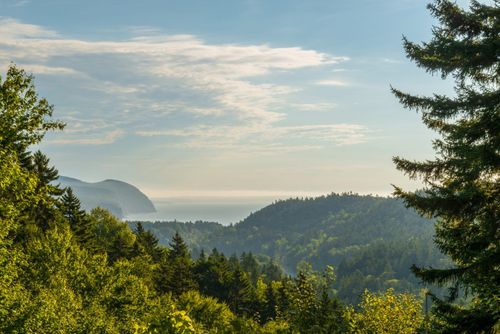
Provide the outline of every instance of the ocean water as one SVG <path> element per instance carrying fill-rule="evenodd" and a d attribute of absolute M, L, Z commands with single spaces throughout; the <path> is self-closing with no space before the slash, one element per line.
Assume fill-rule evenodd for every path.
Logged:
<path fill-rule="evenodd" d="M 245 218 L 251 213 L 256 211 L 274 202 L 276 198 L 268 197 L 232 197 L 228 198 L 218 197 L 196 197 L 194 198 L 181 197 L 177 198 L 151 198 L 157 212 L 153 213 L 128 215 L 123 219 L 128 220 L 155 221 L 172 221 L 176 220 L 181 222 L 196 221 L 200 220 L 205 221 L 217 222 L 226 225 L 239 222 Z"/>

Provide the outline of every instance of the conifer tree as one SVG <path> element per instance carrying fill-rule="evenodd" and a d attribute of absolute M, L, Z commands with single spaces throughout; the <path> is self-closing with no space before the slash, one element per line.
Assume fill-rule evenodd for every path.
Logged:
<path fill-rule="evenodd" d="M 122 235 L 118 235 L 114 238 L 113 238 L 109 248 L 107 251 L 108 256 L 108 260 L 113 263 L 123 258 L 128 259 L 132 258 L 133 254 L 133 244 L 130 243 L 128 239 L 121 236 Z"/>
<path fill-rule="evenodd" d="M 48 157 L 40 151 L 36 151 L 33 155 L 32 162 L 31 166 L 27 166 L 28 169 L 32 171 L 37 175 L 38 179 L 38 188 L 46 188 L 48 194 L 54 196 L 58 196 L 62 195 L 65 191 L 51 183 L 57 180 L 59 176 L 58 171 L 54 166 L 50 166 L 50 162 Z"/>
<path fill-rule="evenodd" d="M 92 249 L 93 239 L 95 234 L 94 227 L 91 221 L 84 210 L 81 207 L 81 203 L 77 196 L 73 192 L 72 188 L 67 188 L 61 197 L 59 206 L 62 213 L 68 222 L 79 243 L 89 249 Z"/>
<path fill-rule="evenodd" d="M 240 263 L 243 270 L 247 273 L 248 273 L 251 283 L 255 285 L 259 276 L 259 265 L 257 261 L 253 255 L 252 252 L 247 253 L 243 252 L 240 257 Z"/>
<path fill-rule="evenodd" d="M 227 301 L 229 298 L 229 293 L 232 276 L 231 270 L 229 262 L 225 256 L 217 251 L 217 249 L 213 249 L 211 253 L 205 261 L 201 256 L 195 267 L 196 279 L 200 290 L 203 294 L 217 298 L 222 301 Z"/>
<path fill-rule="evenodd" d="M 261 319 L 262 323 L 264 323 L 271 320 L 276 318 L 277 315 L 278 301 L 273 287 L 272 284 L 268 284 L 266 288 L 265 295 L 265 304 L 261 307 L 260 311 Z"/>
<path fill-rule="evenodd" d="M 197 285 L 194 279 L 193 264 L 188 248 L 186 244 L 178 232 L 175 233 L 170 244 L 170 250 L 168 254 L 168 262 L 170 266 L 170 276 L 168 280 L 168 289 L 175 295 L 180 295 L 187 291 L 196 289 Z"/>
<path fill-rule="evenodd" d="M 277 281 L 281 280 L 284 276 L 283 270 L 282 270 L 280 266 L 275 263 L 271 258 L 269 262 L 263 265 L 261 270 L 261 274 L 264 275 L 265 279 L 266 282 Z"/>
<path fill-rule="evenodd" d="M 289 314 L 289 319 L 293 328 L 295 328 L 300 332 L 305 332 L 312 328 L 316 324 L 317 310 L 317 294 L 311 281 L 310 282 L 310 277 L 301 271 L 293 281 L 289 291 L 290 305 L 288 312 Z"/>
<path fill-rule="evenodd" d="M 251 314 L 253 307 L 253 302 L 255 299 L 254 293 L 254 289 L 246 272 L 244 272 L 241 268 L 237 268 L 234 273 L 232 281 L 230 286 L 229 297 L 228 303 L 231 309 L 236 313 L 241 315 L 246 314 Z"/>
<path fill-rule="evenodd" d="M 43 196 L 43 200 L 37 203 L 37 205 L 33 206 L 30 214 L 36 225 L 44 230 L 46 230 L 55 219 L 57 208 L 57 197 L 61 196 L 65 191 L 52 183 L 59 177 L 57 169 L 51 165 L 48 157 L 40 151 L 36 151 L 32 156 L 29 152 L 21 153 L 21 162 L 24 163 L 23 167 L 37 177 L 36 191 Z"/>
<path fill-rule="evenodd" d="M 161 260 L 162 252 L 163 252 L 160 246 L 158 245 L 159 241 L 157 237 L 150 231 L 146 231 L 143 226 L 141 222 L 138 222 L 135 229 L 134 233 L 136 236 L 136 242 L 142 250 L 143 252 L 152 257 L 153 261 L 158 262 Z"/>
<path fill-rule="evenodd" d="M 73 230 L 77 230 L 77 225 L 84 219 L 86 215 L 84 210 L 81 209 L 81 203 L 80 201 L 73 192 L 72 188 L 66 188 L 65 193 L 61 196 L 60 203 L 61 201 L 60 207 L 62 212 L 64 216 L 68 221 Z"/>
<path fill-rule="evenodd" d="M 443 78 L 450 76 L 454 78 L 456 95 L 452 97 L 436 94 L 430 97 L 416 96 L 391 89 L 405 107 L 421 112 L 424 125 L 440 134 L 440 138 L 432 142 L 437 155 L 434 160 L 418 162 L 396 157 L 394 161 L 398 169 L 415 179 L 421 178 L 425 188 L 415 192 L 405 191 L 396 186 L 394 193 L 423 215 L 437 218 L 435 241 L 440 250 L 451 257 L 456 266 L 448 269 L 420 268 L 413 267 L 413 271 L 426 283 L 451 284 L 449 301 L 436 300 L 435 310 L 441 321 L 437 331 L 444 333 L 489 333 L 500 320 L 500 114 L 500 9 L 498 0 L 488 4 L 471 1 L 470 9 L 466 11 L 450 0 L 438 0 L 428 6 L 433 16 L 439 20 L 439 25 L 433 29 L 433 38 L 429 43 L 416 44 L 404 39 L 404 47 L 408 57 L 428 72 L 441 74 Z M 449 303 L 457 294 L 460 289 L 472 293 L 473 301 L 469 307 L 459 307 Z"/>

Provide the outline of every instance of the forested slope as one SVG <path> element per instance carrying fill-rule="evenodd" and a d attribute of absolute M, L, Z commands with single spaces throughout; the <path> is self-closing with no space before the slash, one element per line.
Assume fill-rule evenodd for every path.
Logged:
<path fill-rule="evenodd" d="M 448 262 L 437 250 L 433 244 L 433 223 L 421 217 L 412 210 L 405 208 L 401 201 L 396 199 L 352 194 L 332 194 L 315 198 L 293 199 L 278 201 L 252 214 L 238 224 L 226 227 L 218 224 L 198 222 L 185 224 L 177 222 L 144 223 L 145 228 L 151 230 L 165 244 L 177 230 L 184 237 L 194 253 L 215 248 L 226 254 L 239 254 L 243 252 L 266 255 L 282 265 L 287 273 L 295 275 L 297 265 L 303 261 L 311 263 L 314 269 L 321 270 L 328 265 L 334 265 L 338 277 L 336 286 L 343 301 L 355 302 L 365 288 L 380 291 L 392 286 L 396 290 L 417 292 L 421 287 L 409 270 L 412 265 L 444 265 Z"/>

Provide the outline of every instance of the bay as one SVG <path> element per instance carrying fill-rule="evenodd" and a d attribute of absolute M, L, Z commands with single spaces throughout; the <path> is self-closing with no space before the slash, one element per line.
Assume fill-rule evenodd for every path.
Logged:
<path fill-rule="evenodd" d="M 272 203 L 276 198 L 259 196 L 260 197 L 188 197 L 154 198 L 151 199 L 156 208 L 156 212 L 152 213 L 127 215 L 123 220 L 138 221 L 174 221 L 187 222 L 204 221 L 217 222 L 224 225 L 229 225 L 240 221 L 247 217 L 250 213 L 255 212 L 264 207 Z"/>

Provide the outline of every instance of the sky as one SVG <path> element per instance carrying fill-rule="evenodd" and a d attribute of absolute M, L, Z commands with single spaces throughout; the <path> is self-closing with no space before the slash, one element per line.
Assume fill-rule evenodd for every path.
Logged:
<path fill-rule="evenodd" d="M 404 109 L 390 92 L 390 86 L 415 94 L 453 93 L 453 82 L 428 74 L 406 58 L 402 46 L 402 35 L 417 43 L 431 39 L 431 26 L 437 23 L 430 15 L 423 0 L 227 0 L 202 1 L 128 0 L 73 1 L 51 0 L 0 0 L 0 72 L 2 76 L 12 61 L 34 75 L 37 92 L 54 106 L 54 117 L 68 123 L 64 131 L 48 134 L 40 146 L 61 174 L 92 182 L 108 179 L 118 179 L 134 184 L 151 197 L 192 196 L 305 196 L 338 192 L 389 195 L 394 184 L 409 188 L 419 186 L 394 168 L 391 158 L 395 156 L 417 159 L 433 158 L 431 141 L 436 135 L 425 128 L 416 112 Z"/>

